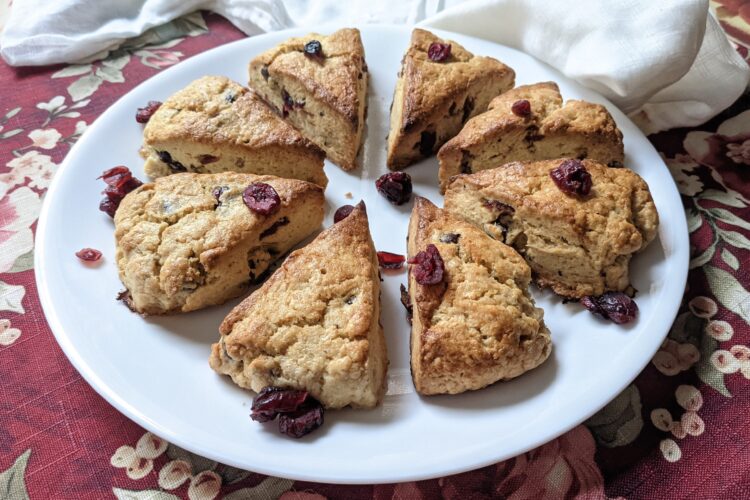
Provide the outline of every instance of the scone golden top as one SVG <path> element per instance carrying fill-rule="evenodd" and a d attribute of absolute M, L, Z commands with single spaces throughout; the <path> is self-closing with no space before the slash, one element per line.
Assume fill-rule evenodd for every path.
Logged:
<path fill-rule="evenodd" d="M 345 28 L 328 35 L 312 33 L 302 37 L 292 38 L 261 54 L 252 60 L 249 67 L 249 79 L 251 87 L 306 136 L 323 149 L 331 160 L 346 170 L 352 170 L 360 146 L 365 119 L 368 75 L 363 44 L 358 29 Z M 319 42 L 321 49 L 320 56 L 305 55 L 305 45 L 313 41 Z"/>
<path fill-rule="evenodd" d="M 440 184 L 443 191 L 452 176 L 461 173 L 471 173 L 496 167 L 512 161 L 530 161 L 563 158 L 587 158 L 614 166 L 622 166 L 624 155 L 622 135 L 611 115 L 604 106 L 579 100 L 568 100 L 564 106 L 558 86 L 553 82 L 545 82 L 532 85 L 519 86 L 494 98 L 490 103 L 487 111 L 469 120 L 459 134 L 446 143 L 438 152 Z M 527 115 L 513 113 L 513 104 L 523 100 L 529 101 L 531 112 Z"/>
<path fill-rule="evenodd" d="M 429 32 L 421 29 L 415 29 L 412 33 L 411 43 L 403 59 L 392 104 L 387 159 L 388 166 L 393 169 L 405 167 L 433 153 L 446 141 L 458 133 L 465 122 L 471 117 L 486 110 L 491 99 L 502 92 L 509 90 L 514 84 L 515 72 L 510 68 L 493 58 L 474 55 L 455 42 L 441 39 Z M 433 61 L 427 56 L 431 43 L 451 44 L 450 57 L 444 61 Z"/>
<path fill-rule="evenodd" d="M 370 235 L 364 205 L 360 204 L 349 216 L 321 233 L 313 242 L 289 255 L 281 267 L 258 289 L 233 310 L 220 325 L 220 342 L 213 345 L 209 363 L 218 373 L 229 375 L 240 386 L 258 392 L 268 386 L 306 390 L 327 408 L 358 407 L 373 407 L 381 400 L 384 392 L 387 361 L 386 348 L 380 321 L 380 284 L 376 254 Z"/>
<path fill-rule="evenodd" d="M 552 349 L 550 333 L 543 321 L 543 310 L 536 308 L 528 290 L 532 275 L 529 267 L 515 250 L 493 239 L 476 227 L 439 209 L 423 198 L 416 198 L 409 226 L 408 254 L 411 259 L 431 243 L 437 247 L 445 265 L 444 282 L 437 285 L 419 285 L 411 269 L 409 275 L 409 291 L 413 310 L 411 344 L 411 365 L 415 386 L 421 394 L 450 394 L 479 389 L 495 382 L 512 378 L 536 367 L 547 359 Z"/>
<path fill-rule="evenodd" d="M 567 195 L 560 190 L 550 176 L 550 171 L 559 167 L 562 159 L 525 163 L 517 162 L 470 175 L 460 174 L 449 184 L 445 197 L 445 210 L 476 224 L 497 239 L 514 247 L 528 262 L 539 285 L 551 287 L 557 294 L 572 298 L 580 298 L 586 295 L 600 295 L 606 291 L 625 291 L 630 284 L 628 268 L 632 254 L 645 248 L 655 237 L 658 225 L 658 215 L 647 185 L 640 176 L 626 168 L 611 168 L 590 160 L 581 162 L 592 178 L 591 193 L 584 197 Z"/>
<path fill-rule="evenodd" d="M 142 154 L 146 159 L 145 171 L 149 176 L 157 177 L 177 172 L 216 173 L 228 171 L 273 175 L 309 181 L 325 187 L 327 179 L 323 171 L 324 152 L 281 119 L 259 98 L 247 89 L 225 77 L 208 75 L 195 81 L 166 100 L 150 119 L 144 130 L 144 143 Z"/>
<path fill-rule="evenodd" d="M 133 191 L 124 198 L 115 215 L 116 256 L 120 277 L 128 292 L 130 306 L 138 312 L 148 314 L 184 312 L 224 302 L 245 292 L 250 284 L 261 276 L 270 264 L 318 228 L 322 222 L 324 201 L 322 187 L 303 181 L 239 173 L 201 174 L 183 173 L 160 178 Z M 254 183 L 264 183 L 273 187 L 281 201 L 279 209 L 271 215 L 260 215 L 247 208 L 242 196 L 246 187 Z"/>

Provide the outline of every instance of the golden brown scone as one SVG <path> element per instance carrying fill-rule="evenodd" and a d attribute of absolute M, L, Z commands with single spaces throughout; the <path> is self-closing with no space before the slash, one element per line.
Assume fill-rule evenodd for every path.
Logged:
<path fill-rule="evenodd" d="M 496 382 L 516 377 L 538 366 L 548 358 L 552 348 L 550 333 L 543 321 L 543 311 L 536 307 L 528 290 L 531 279 L 531 271 L 520 255 L 510 247 L 493 239 L 471 224 L 448 214 L 423 198 L 417 196 L 409 224 L 408 254 L 410 259 L 432 243 L 437 247 L 445 265 L 444 282 L 434 285 L 421 285 L 416 281 L 411 264 L 409 275 L 409 295 L 412 303 L 411 366 L 415 388 L 423 395 L 450 394 L 479 389 Z"/>
<path fill-rule="evenodd" d="M 195 81 L 166 100 L 150 119 L 144 130 L 144 144 L 140 154 L 146 159 L 145 170 L 150 177 L 160 177 L 177 172 L 216 173 L 231 171 L 298 179 L 326 187 L 327 179 L 323 170 L 324 153 L 278 116 L 254 94 L 226 77 L 206 76 Z"/>
<path fill-rule="evenodd" d="M 492 98 L 513 87 L 515 75 L 513 70 L 495 59 L 488 57 L 475 56 L 456 42 L 441 39 L 429 32 L 421 29 L 413 29 L 410 46 L 404 56 L 394 94 L 390 117 L 390 129 L 387 146 L 387 165 L 392 169 L 403 168 L 433 154 L 448 140 L 457 134 L 468 119 L 484 111 Z M 442 62 L 435 62 L 428 57 L 428 49 L 433 42 L 451 45 L 450 57 Z"/>
<path fill-rule="evenodd" d="M 331 161 L 347 171 L 356 167 L 355 161 L 362 141 L 362 134 L 365 122 L 368 76 L 364 50 L 358 29 L 345 28 L 328 35 L 312 33 L 303 37 L 290 39 L 254 58 L 249 65 L 249 78 L 250 86 L 306 137 L 323 149 Z M 321 42 L 322 58 L 305 56 L 304 46 L 311 41 Z"/>
<path fill-rule="evenodd" d="M 341 408 L 347 406 L 370 408 L 378 404 L 384 395 L 387 364 L 386 346 L 380 321 L 380 284 L 377 258 L 370 234 L 365 206 L 361 202 L 348 217 L 328 228 L 308 245 L 292 253 L 263 286 L 234 308 L 221 324 L 219 342 L 213 345 L 209 361 L 211 367 L 219 373 L 229 375 L 238 386 L 258 392 L 269 386 L 306 390 L 327 408 Z"/>
<path fill-rule="evenodd" d="M 469 120 L 459 134 L 446 143 L 438 152 L 440 185 L 443 193 L 451 177 L 460 173 L 468 174 L 496 167 L 512 161 L 532 161 L 563 158 L 589 158 L 611 166 L 622 166 L 624 159 L 622 135 L 611 115 L 604 106 L 578 100 L 569 100 L 564 105 L 557 85 L 553 82 L 545 82 L 532 85 L 520 86 L 496 97 L 490 102 L 488 111 Z M 517 116 L 511 109 L 514 103 L 521 100 L 529 100 L 531 112 L 528 116 Z"/>
<path fill-rule="evenodd" d="M 129 304 L 135 311 L 145 314 L 160 314 L 189 311 L 224 302 L 247 291 L 249 285 L 260 278 L 269 265 L 318 228 L 322 222 L 324 201 L 323 190 L 320 186 L 299 180 L 239 173 L 203 174 L 181 173 L 160 178 L 133 191 L 124 198 L 115 215 L 116 258 L 120 277 L 130 295 Z M 273 186 L 281 201 L 278 211 L 269 215 L 260 215 L 250 210 L 243 200 L 243 193 L 248 185 L 261 182 Z"/>
<path fill-rule="evenodd" d="M 526 163 L 516 162 L 470 175 L 457 175 L 448 186 L 445 197 L 445 210 L 472 222 L 497 239 L 514 247 L 526 260 L 532 269 L 536 283 L 542 287 L 551 287 L 557 294 L 571 298 L 580 298 L 586 295 L 600 295 L 607 291 L 625 291 L 630 284 L 628 269 L 632 254 L 645 248 L 655 237 L 658 225 L 658 215 L 647 185 L 640 176 L 626 168 L 614 168 L 589 160 L 581 161 L 592 178 L 591 193 L 584 197 L 567 195 L 560 190 L 550 176 L 550 171 L 558 167 L 563 159 Z"/>

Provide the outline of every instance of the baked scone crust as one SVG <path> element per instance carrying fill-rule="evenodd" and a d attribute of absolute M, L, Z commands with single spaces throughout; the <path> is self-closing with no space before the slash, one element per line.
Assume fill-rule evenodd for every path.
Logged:
<path fill-rule="evenodd" d="M 268 266 L 317 229 L 322 223 L 324 200 L 322 187 L 298 180 L 238 173 L 204 174 L 181 173 L 160 178 L 129 193 L 122 201 L 115 215 L 116 258 L 120 277 L 130 296 L 129 303 L 135 311 L 145 314 L 161 314 L 189 311 L 220 303 L 245 293 L 251 283 L 262 277 Z M 280 210 L 270 215 L 260 215 L 248 209 L 242 198 L 243 191 L 250 183 L 265 182 L 275 189 L 281 200 Z M 220 187 L 222 191 L 217 201 L 214 190 Z"/>
<path fill-rule="evenodd" d="M 371 239 L 364 205 L 360 204 L 348 217 L 328 228 L 307 246 L 291 253 L 279 269 L 258 289 L 233 310 L 220 325 L 220 342 L 213 344 L 209 362 L 212 368 L 219 373 L 229 375 L 238 386 L 258 392 L 268 386 L 302 389 L 306 390 L 327 408 L 341 408 L 346 406 L 372 408 L 382 399 L 385 389 L 387 358 L 385 341 L 380 323 L 380 283 L 376 253 Z"/>
<path fill-rule="evenodd" d="M 437 285 L 420 285 L 409 270 L 409 290 L 413 311 L 411 341 L 411 363 L 413 380 L 417 391 L 423 395 L 450 394 L 479 389 L 498 381 L 516 377 L 538 366 L 548 358 L 552 348 L 550 333 L 543 321 L 543 311 L 535 306 L 528 290 L 531 279 L 531 271 L 520 255 L 510 247 L 493 239 L 476 227 L 439 209 L 426 199 L 417 196 L 409 225 L 408 255 L 412 258 L 429 244 L 437 246 L 445 265 L 445 281 Z"/>
<path fill-rule="evenodd" d="M 326 187 L 327 179 L 323 170 L 324 152 L 276 115 L 260 98 L 236 82 L 221 76 L 206 76 L 195 81 L 166 100 L 150 119 L 144 130 L 144 144 L 140 154 L 146 159 L 145 170 L 150 177 L 159 177 L 183 170 L 198 173 L 217 173 L 229 171 L 300 179 Z M 165 151 L 174 163 L 171 167 L 160 158 Z"/>
<path fill-rule="evenodd" d="M 451 177 L 460 173 L 472 173 L 496 167 L 512 161 L 535 161 L 562 158 L 587 158 L 613 166 L 622 166 L 624 159 L 623 137 L 611 115 L 604 106 L 580 100 L 568 100 L 564 105 L 558 86 L 553 82 L 543 82 L 535 84 L 519 86 L 494 98 L 490 103 L 487 111 L 469 120 L 459 134 L 447 142 L 438 152 L 440 185 L 443 193 Z M 512 104 L 520 100 L 528 100 L 531 106 L 531 114 L 527 116 L 518 116 L 511 111 Z"/>
<path fill-rule="evenodd" d="M 392 103 L 387 150 L 387 165 L 392 169 L 402 168 L 433 154 L 448 140 L 457 134 L 468 119 L 484 111 L 492 98 L 513 87 L 515 74 L 513 70 L 499 61 L 489 57 L 476 56 L 454 41 L 444 40 L 425 30 L 414 28 L 409 47 L 404 55 Z M 451 44 L 451 56 L 444 62 L 433 62 L 428 56 L 428 48 L 434 42 Z"/>
<path fill-rule="evenodd" d="M 368 75 L 364 49 L 358 29 L 345 28 L 328 35 L 311 33 L 303 37 L 292 38 L 261 54 L 252 60 L 249 66 L 249 85 L 305 136 L 324 150 L 331 161 L 347 171 L 355 168 L 357 155 L 361 145 L 366 112 Z M 315 39 L 322 44 L 323 59 L 312 58 L 304 56 L 304 45 Z M 284 92 L 296 105 L 285 109 Z"/>
<path fill-rule="evenodd" d="M 536 283 L 542 287 L 549 287 L 559 295 L 577 299 L 587 295 L 600 295 L 607 291 L 626 291 L 630 285 L 628 268 L 632 254 L 644 249 L 656 236 L 659 218 L 647 185 L 641 177 L 627 168 L 611 168 L 591 160 L 581 161 L 593 180 L 589 196 L 581 197 L 567 195 L 558 188 L 550 176 L 550 171 L 558 167 L 562 159 L 526 163 L 516 162 L 470 175 L 461 174 L 453 178 L 445 194 L 445 210 L 473 223 L 495 238 L 512 246 L 524 257 L 532 269 Z M 493 202 L 499 202 L 512 208 L 512 214 L 503 209 Z"/>

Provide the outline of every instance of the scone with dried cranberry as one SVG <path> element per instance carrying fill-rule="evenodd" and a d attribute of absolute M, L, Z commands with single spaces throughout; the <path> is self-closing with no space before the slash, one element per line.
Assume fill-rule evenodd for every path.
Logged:
<path fill-rule="evenodd" d="M 430 32 L 420 29 L 414 29 L 409 47 L 403 58 L 392 103 L 387 148 L 387 165 L 392 169 L 403 168 L 433 154 L 448 140 L 457 134 L 468 119 L 486 110 L 491 99 L 513 87 L 515 75 L 513 70 L 496 59 L 474 55 L 454 41 L 440 39 Z"/>
<path fill-rule="evenodd" d="M 415 387 L 421 395 L 452 394 L 479 389 L 498 381 L 514 378 L 542 364 L 548 357 L 552 348 L 550 333 L 543 320 L 543 311 L 536 307 L 528 291 L 532 272 L 520 255 L 510 247 L 490 237 L 478 228 L 439 209 L 426 199 L 417 197 L 409 223 L 408 253 L 410 260 L 408 284 L 412 310 L 411 367 Z"/>
<path fill-rule="evenodd" d="M 325 187 L 328 181 L 323 170 L 324 153 L 278 116 L 251 91 L 223 76 L 206 76 L 195 81 L 166 100 L 151 117 L 144 130 L 144 144 L 140 153 L 146 159 L 145 170 L 150 177 L 159 177 L 178 172 L 213 173 L 232 171 L 304 180 Z"/>
<path fill-rule="evenodd" d="M 249 285 L 259 279 L 272 263 L 317 229 L 322 222 L 324 201 L 323 190 L 320 186 L 299 180 L 239 173 L 203 174 L 181 173 L 160 178 L 129 193 L 122 201 L 115 215 L 116 258 L 120 277 L 127 290 L 126 302 L 135 311 L 145 314 L 162 314 L 189 311 L 224 302 L 247 291 Z"/>
<path fill-rule="evenodd" d="M 362 135 L 365 122 L 368 76 L 364 50 L 358 29 L 345 28 L 328 35 L 312 33 L 305 36 L 288 40 L 254 58 L 249 65 L 249 85 L 306 137 L 323 149 L 330 160 L 345 170 L 350 170 L 356 167 L 355 161 L 362 142 Z"/>
<path fill-rule="evenodd" d="M 563 160 L 559 159 L 528 163 L 516 162 L 470 175 L 457 175 L 448 186 L 445 196 L 445 210 L 472 222 L 497 239 L 514 247 L 527 261 L 539 286 L 552 288 L 555 293 L 569 298 L 578 299 L 588 295 L 597 296 L 609 291 L 626 291 L 630 285 L 629 263 L 633 254 L 644 249 L 657 235 L 658 215 L 647 185 L 641 177 L 627 168 L 611 168 L 591 160 Z"/>
<path fill-rule="evenodd" d="M 380 321 L 380 282 L 376 255 L 370 234 L 364 205 L 360 203 L 346 218 L 324 231 L 308 245 L 291 253 L 282 265 L 261 287 L 231 311 L 220 326 L 220 341 L 212 346 L 209 364 L 218 373 L 228 375 L 241 387 L 258 392 L 267 387 L 305 390 L 327 408 L 341 408 L 347 406 L 366 408 L 374 407 L 383 398 L 387 365 L 386 345 Z"/>
<path fill-rule="evenodd" d="M 564 105 L 558 86 L 553 81 L 520 86 L 494 98 L 490 103 L 487 111 L 469 120 L 459 134 L 443 145 L 438 154 L 441 190 L 444 191 L 451 177 L 460 173 L 471 173 L 496 167 L 512 161 L 531 161 L 561 158 L 587 158 L 612 166 L 622 166 L 624 159 L 622 135 L 611 115 L 604 106 L 580 100 L 569 100 Z"/>

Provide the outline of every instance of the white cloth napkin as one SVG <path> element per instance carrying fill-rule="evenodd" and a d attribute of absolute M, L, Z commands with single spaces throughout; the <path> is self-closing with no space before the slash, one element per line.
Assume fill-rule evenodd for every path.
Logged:
<path fill-rule="evenodd" d="M 314 29 L 318 24 L 391 23 L 440 28 L 488 39 L 519 49 L 547 63 L 572 78 L 606 96 L 638 122 L 647 133 L 674 127 L 698 125 L 719 113 L 743 93 L 750 78 L 748 66 L 729 43 L 715 19 L 708 14 L 708 0 L 567 0 L 385 0 L 377 2 L 370 0 L 122 0 L 113 3 L 76 0 L 15 0 L 0 42 L 0 54 L 11 66 L 38 65 L 77 61 L 187 13 L 203 8 L 223 15 L 245 33 L 252 34 L 299 26 Z"/>

